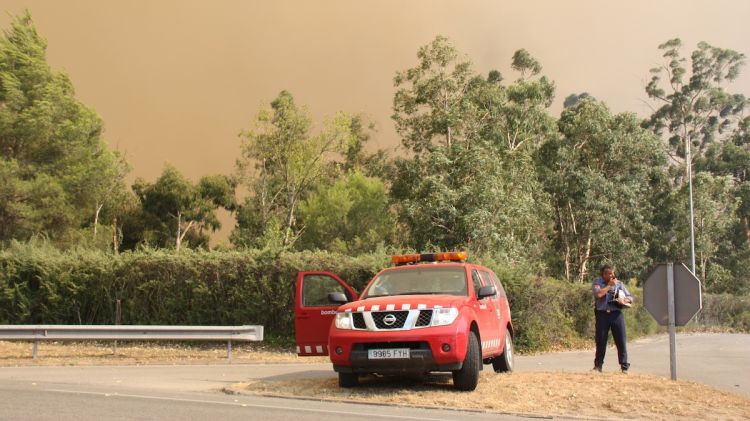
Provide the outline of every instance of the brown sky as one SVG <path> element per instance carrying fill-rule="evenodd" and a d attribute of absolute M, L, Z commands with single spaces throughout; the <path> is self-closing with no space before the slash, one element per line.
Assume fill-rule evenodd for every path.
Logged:
<path fill-rule="evenodd" d="M 392 147 L 399 144 L 390 119 L 394 72 L 415 65 L 417 49 L 441 33 L 450 38 L 482 74 L 495 67 L 509 80 L 517 76 L 508 69 L 513 51 L 524 47 L 542 63 L 545 74 L 557 83 L 556 115 L 566 95 L 585 91 L 608 103 L 612 110 L 648 114 L 643 88 L 649 76 L 648 69 L 661 62 L 657 46 L 669 38 L 682 37 L 686 56 L 701 40 L 750 55 L 750 1 L 726 1 L 534 1 L 342 0 L 338 1 L 160 0 L 46 0 L 1 0 L 0 28 L 7 28 L 10 15 L 29 9 L 40 33 L 48 39 L 48 60 L 54 68 L 69 73 L 80 99 L 104 117 L 107 143 L 124 152 L 133 169 L 130 180 L 138 176 L 153 181 L 168 162 L 193 179 L 208 174 L 231 172 L 239 151 L 237 133 L 248 126 L 261 105 L 268 103 L 284 88 L 292 92 L 299 104 L 307 105 L 318 121 L 340 110 L 367 114 L 379 126 L 372 147 Z M 750 68 L 730 89 L 750 96 Z"/>

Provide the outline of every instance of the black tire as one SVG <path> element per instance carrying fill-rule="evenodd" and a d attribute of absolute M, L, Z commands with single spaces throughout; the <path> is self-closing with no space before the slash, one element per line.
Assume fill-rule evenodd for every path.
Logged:
<path fill-rule="evenodd" d="M 511 332 L 507 330 L 506 334 L 503 352 L 500 356 L 493 358 L 492 362 L 493 368 L 496 373 L 507 372 L 512 372 L 514 367 L 514 353 L 512 337 Z"/>
<path fill-rule="evenodd" d="M 338 372 L 339 378 L 338 377 L 339 382 L 339 386 L 343 388 L 349 388 L 358 386 L 359 382 L 358 379 L 358 375 L 354 373 L 348 373 Z"/>
<path fill-rule="evenodd" d="M 454 387 L 459 390 L 464 391 L 474 391 L 477 385 L 482 362 L 479 344 L 476 334 L 473 331 L 469 333 L 467 351 L 463 364 L 461 369 L 452 372 Z"/>

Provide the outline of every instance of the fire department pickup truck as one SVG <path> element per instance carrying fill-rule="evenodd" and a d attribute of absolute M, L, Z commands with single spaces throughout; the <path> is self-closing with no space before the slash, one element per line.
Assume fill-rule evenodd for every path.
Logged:
<path fill-rule="evenodd" d="M 329 355 L 342 387 L 358 386 L 359 375 L 371 373 L 388 374 L 442 372 L 452 372 L 454 386 L 460 390 L 475 390 L 483 364 L 491 364 L 496 372 L 513 371 L 513 330 L 509 305 L 503 286 L 491 270 L 479 265 L 466 263 L 467 254 L 463 252 L 392 256 L 393 266 L 380 271 L 368 284 L 360 296 L 336 274 L 325 272 L 299 272 L 296 283 L 295 320 L 297 351 L 299 356 L 314 356 Z"/>

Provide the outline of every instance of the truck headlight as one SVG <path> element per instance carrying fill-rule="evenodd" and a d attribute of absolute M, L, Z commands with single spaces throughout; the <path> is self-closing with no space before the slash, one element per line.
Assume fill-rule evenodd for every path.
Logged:
<path fill-rule="evenodd" d="M 351 313 L 337 313 L 335 319 L 335 324 L 336 328 L 341 329 L 352 329 L 352 324 L 353 326 L 352 320 Z"/>
<path fill-rule="evenodd" d="M 439 326 L 450 325 L 455 321 L 458 316 L 459 312 L 457 308 L 452 307 L 450 308 L 438 308 L 433 310 L 432 322 L 432 326 Z"/>

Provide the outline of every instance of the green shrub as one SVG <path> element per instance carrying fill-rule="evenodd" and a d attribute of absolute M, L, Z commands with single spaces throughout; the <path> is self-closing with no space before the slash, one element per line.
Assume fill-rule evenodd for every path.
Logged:
<path fill-rule="evenodd" d="M 691 323 L 698 325 L 714 327 L 716 326 L 727 327 L 742 332 L 750 333 L 750 296 L 746 295 L 724 294 L 703 294 L 703 307 Z"/>
<path fill-rule="evenodd" d="M 0 324 L 114 324 L 115 300 L 122 300 L 122 324 L 225 325 L 258 324 L 265 326 L 266 336 L 280 343 L 288 343 L 294 332 L 294 287 L 297 271 L 322 270 L 337 273 L 359 292 L 380 269 L 390 265 L 389 256 L 385 251 L 353 257 L 324 251 L 275 254 L 262 250 L 182 251 L 148 249 L 116 255 L 94 250 L 73 250 L 64 252 L 42 245 L 14 243 L 0 252 Z M 576 284 L 534 276 L 528 268 L 509 265 L 488 256 L 474 260 L 493 269 L 505 287 L 511 304 L 517 350 L 522 352 L 539 351 L 591 343 L 594 331 L 593 301 L 589 284 Z M 725 295 L 706 295 L 701 320 L 708 324 L 720 324 L 750 332 L 750 305 L 747 300 Z M 642 306 L 641 289 L 630 286 L 637 303 L 625 313 L 629 339 L 655 332 L 656 324 Z"/>

